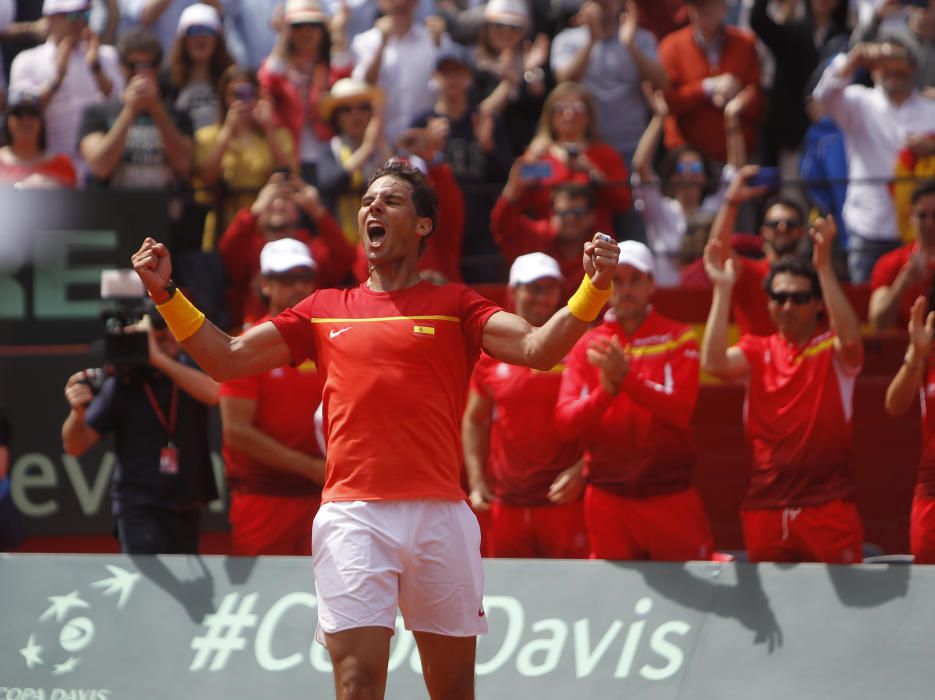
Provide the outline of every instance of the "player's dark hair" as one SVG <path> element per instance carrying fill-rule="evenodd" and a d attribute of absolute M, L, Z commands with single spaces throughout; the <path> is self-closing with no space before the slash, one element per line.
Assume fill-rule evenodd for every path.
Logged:
<path fill-rule="evenodd" d="M 581 198 L 586 199 L 588 208 L 593 209 L 595 202 L 595 193 L 593 188 L 589 185 L 582 183 L 566 182 L 554 187 L 552 191 L 552 199 L 553 203 L 558 196 L 563 194 L 572 199 L 576 199 Z"/>
<path fill-rule="evenodd" d="M 422 172 L 401 160 L 390 160 L 372 174 L 368 183 L 368 188 L 377 180 L 383 177 L 390 177 L 405 182 L 410 186 L 413 204 L 418 216 L 431 219 L 432 227 L 429 235 L 434 232 L 438 221 L 438 208 L 439 202 L 437 192 L 433 186 Z"/>
<path fill-rule="evenodd" d="M 912 207 L 923 197 L 935 194 L 935 180 L 928 180 L 920 183 L 915 187 L 911 194 L 910 203 Z"/>
<path fill-rule="evenodd" d="M 817 299 L 822 299 L 822 293 L 818 275 L 810 261 L 800 257 L 790 256 L 781 259 L 771 265 L 768 275 L 764 283 L 764 287 L 768 297 L 772 291 L 773 279 L 780 274 L 788 274 L 809 279 L 812 295 Z"/>

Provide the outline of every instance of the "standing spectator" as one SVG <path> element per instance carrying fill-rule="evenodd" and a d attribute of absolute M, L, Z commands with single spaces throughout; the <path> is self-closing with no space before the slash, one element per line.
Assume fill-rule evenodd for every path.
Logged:
<path fill-rule="evenodd" d="M 747 380 L 744 422 L 753 450 L 753 469 L 741 512 L 746 547 L 751 561 L 816 561 L 841 564 L 861 562 L 863 531 L 853 498 L 855 487 L 850 458 L 854 387 L 863 362 L 863 346 L 856 316 L 838 282 L 832 266 L 833 218 L 818 219 L 810 234 L 814 244 L 814 266 L 796 257 L 774 263 L 767 279 L 770 313 L 779 332 L 767 337 L 743 335 L 737 345 L 727 347 L 729 302 L 736 279 L 734 261 L 726 259 L 721 241 L 713 239 L 705 249 L 706 270 L 715 288 L 702 347 L 702 368 L 724 381 Z M 830 328 L 825 328 L 818 322 L 820 312 L 826 312 Z"/>
<path fill-rule="evenodd" d="M 126 554 L 197 554 L 201 507 L 217 497 L 208 439 L 208 407 L 218 403 L 219 384 L 198 369 L 156 314 L 159 329 L 147 318 L 140 327 L 128 327 L 128 331 L 145 331 L 149 337 L 148 366 L 118 369 L 116 375 L 107 376 L 95 394 L 87 371 L 76 372 L 68 380 L 64 392 L 71 411 L 62 426 L 64 453 L 78 458 L 109 433 L 113 433 L 117 463 L 113 475 L 111 494 L 121 551 Z"/>
<path fill-rule="evenodd" d="M 843 210 L 847 195 L 848 181 L 848 166 L 844 135 L 831 118 L 827 116 L 824 107 L 809 95 L 806 99 L 806 111 L 812 123 L 806 132 L 799 169 L 799 176 L 803 183 L 803 189 L 811 204 L 817 207 L 820 215 L 830 214 L 834 217 L 838 231 L 836 238 L 837 249 L 843 251 L 847 249 L 848 241 L 847 229 L 843 219 Z"/>
<path fill-rule="evenodd" d="M 731 309 L 742 334 L 757 336 L 769 336 L 776 332 L 773 315 L 769 310 L 767 290 L 764 285 L 774 263 L 797 254 L 805 237 L 805 213 L 797 201 L 784 195 L 773 195 L 765 204 L 759 230 L 763 255 L 760 260 L 736 255 L 731 245 L 738 209 L 744 203 L 765 193 L 765 187 L 749 187 L 748 182 L 759 169 L 755 166 L 745 166 L 734 175 L 711 229 L 710 239 L 720 241 L 721 248 L 733 261 L 735 280 L 735 292 L 731 297 Z"/>
<path fill-rule="evenodd" d="M 736 115 L 742 110 L 744 98 L 753 91 L 746 89 L 738 94 L 725 109 L 725 127 L 727 131 L 729 162 L 722 170 L 719 178 L 711 172 L 711 165 L 703 153 L 690 145 L 682 146 L 668 153 L 662 163 L 659 178 L 653 171 L 652 162 L 659 145 L 668 109 L 663 92 L 644 84 L 645 97 L 652 109 L 653 116 L 639 143 L 633 161 L 634 203 L 645 219 L 647 240 L 655 258 L 656 272 L 653 280 L 658 287 L 678 286 L 681 279 L 681 257 L 690 222 L 712 219 L 724 201 L 724 183 L 729 181 L 735 171 L 745 163 L 745 146 Z"/>
<path fill-rule="evenodd" d="M 317 0 L 286 0 L 284 11 L 278 25 L 278 35 L 272 52 L 260 68 L 259 79 L 264 95 L 271 99 L 278 122 L 289 129 L 297 148 L 302 178 L 312 184 L 317 184 L 317 165 L 322 154 L 328 147 L 331 134 L 319 111 L 319 102 L 337 80 L 350 74 L 350 66 L 332 62 L 332 44 L 328 26 L 328 17 L 321 9 Z"/>
<path fill-rule="evenodd" d="M 572 81 L 582 84 L 594 98 L 596 110 L 596 126 L 604 141 L 614 147 L 628 165 L 631 161 L 639 139 L 648 121 L 648 110 L 641 91 L 641 83 L 648 82 L 656 89 L 665 89 L 668 84 L 667 72 L 658 61 L 656 38 L 647 30 L 639 27 L 638 9 L 631 0 L 591 0 L 584 4 L 578 16 L 578 26 L 561 31 L 553 42 L 551 63 L 558 82 Z"/>
<path fill-rule="evenodd" d="M 526 191 L 520 207 L 529 209 L 534 218 L 548 218 L 550 214 L 550 200 L 549 189 L 566 182 L 591 185 L 595 191 L 595 206 L 596 226 L 599 231 L 612 232 L 615 214 L 625 214 L 632 204 L 627 166 L 613 147 L 599 139 L 596 121 L 596 109 L 590 92 L 576 83 L 566 82 L 560 84 L 549 94 L 541 115 L 536 136 L 522 159 L 525 162 L 537 161 L 544 170 L 542 177 L 537 178 L 536 187 Z"/>
<path fill-rule="evenodd" d="M 46 130 L 40 98 L 36 95 L 22 91 L 14 91 L 9 97 L 7 110 L 4 115 L 2 129 L 2 142 L 7 145 L 0 147 L 0 184 L 15 185 L 19 187 L 75 187 L 77 183 L 77 174 L 73 163 L 67 155 L 60 153 L 49 153 L 46 146 Z"/>
<path fill-rule="evenodd" d="M 490 228 L 505 257 L 512 262 L 523 255 L 534 252 L 546 253 L 558 262 L 564 281 L 562 299 L 568 298 L 575 291 L 574 280 L 582 245 L 595 234 L 594 191 L 587 185 L 568 183 L 560 184 L 551 190 L 551 216 L 547 219 L 532 219 L 526 215 L 520 205 L 525 190 L 534 183 L 523 176 L 523 164 L 518 160 L 511 170 L 509 178 L 498 199 L 491 216 Z"/>
<path fill-rule="evenodd" d="M 321 486 L 324 481 L 324 462 L 315 434 L 315 413 L 321 402 L 322 386 L 316 363 L 308 360 L 298 366 L 284 366 L 255 375 L 225 382 L 220 387 L 220 406 L 223 430 L 225 474 L 231 497 L 229 512 L 231 527 L 232 554 L 239 556 L 283 555 L 310 555 L 312 522 L 320 504 Z M 314 291 L 315 263 L 307 246 L 295 239 L 285 238 L 266 243 L 260 254 L 261 294 L 267 301 L 267 315 L 256 320 L 261 323 L 292 307 Z"/>
<path fill-rule="evenodd" d="M 691 474 L 695 461 L 690 425 L 699 391 L 698 339 L 690 327 L 664 317 L 651 308 L 650 300 L 654 291 L 654 263 L 650 250 L 642 243 L 626 240 L 620 244 L 620 254 L 610 303 L 613 314 L 581 338 L 568 358 L 556 409 L 556 426 L 561 436 L 581 439 L 585 450 L 586 491 L 584 508 L 592 558 L 623 560 L 643 559 L 677 561 L 710 559 L 714 544 L 702 502 L 693 487 Z"/>
<path fill-rule="evenodd" d="M 933 287 L 933 272 L 935 268 L 935 181 L 928 181 L 916 186 L 911 197 L 911 222 L 916 236 L 915 240 L 881 257 L 874 266 L 870 282 L 871 290 L 868 315 L 871 323 L 876 330 L 883 330 L 910 322 L 912 305 L 917 297 L 929 295 Z"/>
<path fill-rule="evenodd" d="M 384 129 L 389 143 L 395 143 L 397 138 L 417 116 L 431 109 L 434 97 L 431 82 L 438 50 L 451 40 L 434 21 L 427 26 L 417 23 L 415 17 L 416 0 L 377 0 L 382 15 L 372 28 L 356 36 L 350 44 L 355 63 L 353 77 L 380 87 L 386 96 Z"/>
<path fill-rule="evenodd" d="M 920 90 L 935 86 L 935 2 L 930 1 L 924 6 L 910 6 L 917 4 L 901 0 L 879 0 L 872 9 L 872 14 L 855 30 L 852 40 L 853 44 L 879 41 L 882 30 L 892 27 L 908 29 L 919 46 L 918 69 L 914 77 L 914 85 Z"/>
<path fill-rule="evenodd" d="M 473 104 L 470 93 L 473 77 L 470 52 L 464 47 L 453 43 L 438 51 L 434 78 L 438 86 L 438 95 L 432 109 L 416 118 L 411 126 L 425 130 L 425 137 L 434 141 L 436 151 L 448 164 L 464 196 L 464 233 L 461 245 L 461 269 L 463 278 L 469 282 L 500 282 L 503 278 L 498 249 L 492 238 L 488 225 L 496 197 L 495 184 L 504 182 L 511 165 L 507 137 L 498 118 Z"/>
<path fill-rule="evenodd" d="M 273 172 L 278 170 L 295 172 L 297 168 L 292 137 L 287 129 L 275 126 L 272 106 L 268 99 L 258 97 L 258 86 L 254 72 L 232 65 L 224 72 L 218 85 L 222 102 L 215 123 L 196 131 L 194 166 L 202 187 L 214 193 L 214 206 L 205 223 L 203 247 L 208 250 L 214 249 L 217 234 L 225 230 L 239 210 L 251 206 Z"/>
<path fill-rule="evenodd" d="M 273 173 L 251 206 L 238 212 L 220 240 L 218 248 L 223 261 L 229 284 L 228 305 L 233 326 L 238 329 L 244 322 L 253 323 L 267 312 L 266 304 L 261 300 L 258 285 L 261 251 L 268 242 L 283 238 L 295 238 L 309 247 L 316 265 L 316 287 L 321 288 L 337 286 L 346 278 L 355 256 L 355 250 L 347 241 L 337 223 L 320 201 L 317 189 L 294 176 L 288 177 L 282 173 Z M 303 227 L 300 213 L 306 217 L 316 229 L 316 235 Z"/>
<path fill-rule="evenodd" d="M 138 188 L 179 190 L 187 183 L 192 153 L 192 127 L 188 117 L 163 101 L 156 75 L 162 58 L 162 49 L 156 37 L 142 30 L 132 30 L 121 37 L 117 48 L 127 83 L 121 98 L 88 107 L 83 114 L 79 134 L 80 152 L 93 177 L 98 183 L 113 189 L 131 189 Z"/>
<path fill-rule="evenodd" d="M 349 242 L 356 245 L 359 238 L 357 216 L 360 200 L 370 176 L 390 158 L 390 152 L 383 131 L 382 113 L 384 96 L 380 88 L 352 78 L 345 78 L 336 82 L 329 93 L 320 102 L 321 115 L 334 133 L 328 150 L 323 153 L 319 163 L 319 188 L 323 201 L 338 220 Z"/>
<path fill-rule="evenodd" d="M 686 9 L 686 0 L 634 0 L 640 14 L 640 25 L 652 31 L 656 38 L 660 40 L 670 33 L 685 26 L 688 22 L 688 15 Z"/>
<path fill-rule="evenodd" d="M 526 38 L 530 25 L 529 14 L 525 0 L 491 0 L 484 6 L 483 19 L 476 48 L 475 85 L 482 110 L 497 113 L 506 132 L 511 154 L 514 158 L 524 152 L 533 137 L 547 94 L 556 84 L 549 62 L 549 37 L 540 33 L 531 44 Z"/>
<path fill-rule="evenodd" d="M 48 150 L 54 153 L 64 153 L 74 158 L 78 153 L 79 126 L 83 111 L 87 107 L 118 96 L 123 88 L 124 80 L 120 71 L 117 51 L 111 46 L 101 45 L 99 39 L 88 31 L 89 0 L 44 0 L 43 13 L 48 23 L 48 39 L 44 44 L 21 52 L 13 60 L 10 73 L 10 88 L 34 91 L 38 93 L 44 106 Z"/>
<path fill-rule="evenodd" d="M 562 362 L 546 373 L 501 362 L 483 353 L 475 366 L 462 423 L 465 467 L 469 478 L 471 504 L 476 510 L 491 510 L 488 553 L 494 557 L 528 557 L 579 558 L 587 555 L 587 537 L 584 526 L 581 496 L 584 487 L 580 446 L 576 440 L 562 440 L 551 427 L 564 366 Z M 518 257 L 511 267 L 509 287 L 516 313 L 534 326 L 542 326 L 561 304 L 563 278 L 556 261 L 543 253 L 531 253 Z"/>
<path fill-rule="evenodd" d="M 220 108 L 218 85 L 223 73 L 232 63 L 221 28 L 220 16 L 214 7 L 200 3 L 187 7 L 180 17 L 176 38 L 171 49 L 167 65 L 168 73 L 169 93 L 176 109 L 187 114 L 191 120 L 195 131 L 216 122 Z"/>
<path fill-rule="evenodd" d="M 903 364 L 889 386 L 885 397 L 885 407 L 888 414 L 895 416 L 903 415 L 917 401 L 922 400 L 922 449 L 916 487 L 910 517 L 910 549 L 915 564 L 935 564 L 935 451 L 935 397 L 935 368 L 931 355 L 933 335 L 935 331 L 935 313 L 930 311 L 931 303 L 928 297 L 918 296 L 912 305 L 908 325 L 909 343 Z M 930 211 L 935 218 L 935 207 Z"/>
<path fill-rule="evenodd" d="M 668 35 L 660 42 L 659 57 L 668 74 L 670 86 L 665 96 L 670 108 L 670 116 L 666 123 L 665 146 L 670 149 L 689 143 L 700 149 L 712 160 L 723 163 L 727 157 L 723 110 L 733 98 L 749 85 L 754 92 L 739 115 L 748 153 L 754 153 L 762 105 L 760 89 L 760 66 L 752 33 L 725 24 L 726 0 L 686 0 L 690 25 Z"/>
<path fill-rule="evenodd" d="M 118 30 L 118 38 L 128 32 L 143 29 L 154 35 L 162 47 L 162 56 L 166 56 L 174 42 L 181 17 L 186 9 L 195 4 L 209 4 L 220 14 L 225 0 L 118 0 L 120 20 Z"/>
<path fill-rule="evenodd" d="M 750 17 L 751 28 L 769 49 L 775 60 L 775 72 L 768 97 L 760 138 L 761 164 L 769 166 L 785 165 L 783 172 L 793 176 L 797 168 L 796 157 L 809 124 L 804 101 L 806 86 L 816 68 L 847 47 L 848 35 L 846 24 L 848 4 L 847 0 L 807 0 L 805 14 L 798 18 L 794 11 L 800 3 L 796 0 L 780 2 L 779 16 L 774 18 L 768 10 L 769 0 L 755 0 Z"/>
<path fill-rule="evenodd" d="M 918 63 L 918 45 L 905 29 L 887 28 L 880 33 L 880 44 L 859 43 L 847 53 L 837 56 L 826 68 L 813 94 L 844 133 L 850 178 L 843 214 L 848 230 L 848 268 L 852 282 L 867 282 L 876 259 L 900 245 L 898 222 L 888 187 L 899 152 L 906 145 L 921 155 L 935 151 L 935 139 L 924 135 L 935 126 L 935 101 L 926 99 L 913 88 L 912 82 Z M 872 88 L 849 83 L 859 67 L 869 69 L 876 87 Z"/>

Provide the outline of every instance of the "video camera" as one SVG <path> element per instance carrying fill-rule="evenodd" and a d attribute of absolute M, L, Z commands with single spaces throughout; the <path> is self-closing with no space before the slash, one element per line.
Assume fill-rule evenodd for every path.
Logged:
<path fill-rule="evenodd" d="M 148 315 L 154 328 L 160 329 L 165 327 L 164 321 L 147 297 L 142 282 L 133 270 L 104 270 L 101 274 L 101 297 L 105 304 L 101 316 L 105 323 L 103 346 L 103 357 L 105 364 L 118 368 L 145 366 L 149 361 L 149 347 L 146 331 L 126 330 L 139 322 Z"/>

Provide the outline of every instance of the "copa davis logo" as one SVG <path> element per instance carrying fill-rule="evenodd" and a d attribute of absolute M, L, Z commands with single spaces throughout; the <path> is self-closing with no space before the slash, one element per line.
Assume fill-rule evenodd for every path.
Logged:
<path fill-rule="evenodd" d="M 49 606 L 38 616 L 36 625 L 30 633 L 19 653 L 26 668 L 32 671 L 49 673 L 58 686 L 67 683 L 67 676 L 81 664 L 84 654 L 95 639 L 95 626 L 92 618 L 93 608 L 88 599 L 94 599 L 91 595 L 74 590 L 64 594 L 48 596 Z M 0 700 L 105 700 L 111 697 L 108 689 L 72 689 L 61 687 L 46 688 L 8 687 L 0 686 Z M 100 604 L 113 604 L 120 611 L 125 607 L 141 575 L 113 565 L 105 565 L 110 575 L 89 584 L 102 599 Z M 106 598 L 113 598 L 111 603 Z"/>

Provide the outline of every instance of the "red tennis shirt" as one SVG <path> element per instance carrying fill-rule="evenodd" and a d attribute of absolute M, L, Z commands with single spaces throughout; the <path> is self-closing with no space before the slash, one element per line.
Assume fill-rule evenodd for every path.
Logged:
<path fill-rule="evenodd" d="M 299 364 L 307 358 L 315 360 L 322 375 L 327 459 L 323 501 L 444 499 L 461 501 L 466 496 L 460 484 L 461 447 L 460 424 L 469 378 L 480 351 L 485 323 L 501 308 L 461 284 L 439 286 L 424 282 L 395 292 L 376 292 L 363 285 L 349 290 L 321 289 L 272 320 Z"/>

